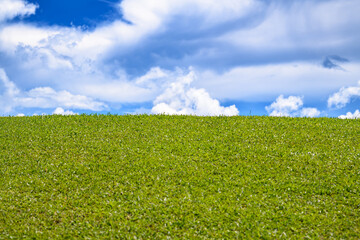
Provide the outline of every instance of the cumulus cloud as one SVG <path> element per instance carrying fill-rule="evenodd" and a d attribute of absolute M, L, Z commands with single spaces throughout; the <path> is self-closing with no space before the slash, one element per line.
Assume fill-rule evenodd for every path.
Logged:
<path fill-rule="evenodd" d="M 238 115 L 239 112 L 235 105 L 227 107 L 220 106 L 219 101 L 210 97 L 209 93 L 204 89 L 198 89 L 190 87 L 195 77 L 195 73 L 191 70 L 187 75 L 179 77 L 176 82 L 174 82 L 160 95 L 155 99 L 153 108 L 152 108 L 151 112 L 155 114 L 188 115 L 213 116 L 223 115 L 227 116 L 231 116 Z"/>
<path fill-rule="evenodd" d="M 26 16 L 34 14 L 36 10 L 37 6 L 35 5 L 22 0 L 0 0 L 0 22 L 12 19 L 18 16 L 23 17 L 21 16 Z"/>
<path fill-rule="evenodd" d="M 360 111 L 358 110 L 357 110 L 353 113 L 349 112 L 345 115 L 341 115 L 337 118 L 344 119 L 360 119 Z"/>
<path fill-rule="evenodd" d="M 3 86 L 2 88 L 2 92 L 0 96 L 0 112 L 4 114 L 13 112 L 17 108 L 42 108 L 42 109 L 58 107 L 63 107 L 73 109 L 80 109 L 97 111 L 102 110 L 107 108 L 107 105 L 101 102 L 93 100 L 93 99 L 86 96 L 80 95 L 75 95 L 65 90 L 61 91 L 57 91 L 49 87 L 43 87 L 35 88 L 25 92 L 20 91 L 16 85 L 11 81 L 9 79 L 3 69 L 0 69 L 0 80 Z"/>
<path fill-rule="evenodd" d="M 270 116 L 283 117 L 297 116 L 306 117 L 316 117 L 320 115 L 320 111 L 318 109 L 314 108 L 303 108 L 303 98 L 298 96 L 290 96 L 286 98 L 282 95 L 281 95 L 269 106 L 265 107 Z"/>
<path fill-rule="evenodd" d="M 319 110 L 315 108 L 303 108 L 301 111 L 301 112 L 300 116 L 303 117 L 317 117 L 321 114 Z"/>
<path fill-rule="evenodd" d="M 328 107 L 330 108 L 332 107 L 341 108 L 345 107 L 349 102 L 350 104 L 350 100 L 355 97 L 359 97 L 360 95 L 360 80 L 358 83 L 358 86 L 352 87 L 344 87 L 342 88 L 337 92 L 332 95 L 328 98 Z"/>
<path fill-rule="evenodd" d="M 73 111 L 67 110 L 65 111 L 63 108 L 59 107 L 55 109 L 53 113 L 55 115 L 77 115 L 77 113 L 71 112 Z"/>
<path fill-rule="evenodd" d="M 300 109 L 303 105 L 303 101 L 301 97 L 293 96 L 289 96 L 288 98 L 284 98 L 284 96 L 280 95 L 271 105 L 266 107 L 266 109 L 269 113 L 270 116 L 290 116 Z"/>

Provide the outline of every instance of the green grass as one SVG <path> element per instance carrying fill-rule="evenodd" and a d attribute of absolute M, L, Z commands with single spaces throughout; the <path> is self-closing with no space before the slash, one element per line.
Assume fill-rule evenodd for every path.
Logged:
<path fill-rule="evenodd" d="M 0 239 L 64 239 L 69 238 L 118 239 L 260 239 L 297 239 L 302 238 L 321 239 L 359 239 L 360 233 L 360 121 L 323 118 L 219 117 L 171 116 L 145 116 L 80 115 L 69 116 L 8 117 L 0 119 Z"/>

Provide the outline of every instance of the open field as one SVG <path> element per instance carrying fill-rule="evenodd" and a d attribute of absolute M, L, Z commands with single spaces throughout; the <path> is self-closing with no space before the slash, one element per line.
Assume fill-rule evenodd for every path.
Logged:
<path fill-rule="evenodd" d="M 53 239 L 80 238 L 162 239 L 167 238 L 204 239 L 259 238 L 268 239 L 329 238 L 360 239 L 360 121 L 322 118 L 220 117 L 166 116 L 135 115 L 131 116 L 94 115 L 68 116 L 8 117 L 0 118 L 0 239 L 19 238 Z"/>

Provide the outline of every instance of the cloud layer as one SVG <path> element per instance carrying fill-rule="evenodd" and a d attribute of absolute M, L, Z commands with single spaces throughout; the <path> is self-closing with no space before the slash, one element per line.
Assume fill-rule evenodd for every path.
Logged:
<path fill-rule="evenodd" d="M 49 109 L 53 108 L 62 107 L 73 109 L 82 109 L 89 110 L 98 111 L 108 108 L 104 103 L 97 101 L 85 96 L 79 95 L 74 95 L 67 91 L 56 91 L 49 87 L 41 87 L 32 89 L 26 92 L 20 91 L 14 83 L 10 81 L 3 69 L 0 69 L 0 83 L 2 83 L 0 95 L 0 111 L 4 114 L 10 114 L 17 110 L 15 109 L 32 108 L 36 108 Z"/>
<path fill-rule="evenodd" d="M 233 115 L 239 110 L 235 107 L 222 107 L 219 102 L 271 102 L 281 94 L 288 96 L 300 96 L 318 103 L 342 87 L 354 85 L 360 78 L 360 50 L 358 46 L 360 22 L 360 2 L 356 0 L 293 1 L 233 0 L 186 0 L 182 1 L 170 0 L 149 1 L 143 0 L 123 0 L 114 5 L 122 17 L 98 24 L 92 30 L 79 26 L 63 27 L 55 25 L 49 26 L 26 21 L 26 17 L 36 13 L 37 6 L 22 0 L 0 0 L 0 65 L 11 79 L 2 77 L 1 100 L 0 114 L 15 114 L 23 108 L 43 108 L 49 114 L 56 108 L 98 111 L 105 109 L 111 111 L 114 105 L 154 103 L 153 112 L 162 111 L 206 115 Z M 268 107 L 269 115 L 318 116 L 320 110 L 299 106 L 296 110 L 280 106 L 282 101 L 291 99 L 284 97 Z M 329 98 L 328 107 L 347 107 L 350 100 L 358 96 L 357 87 L 344 88 Z M 191 65 L 198 79 L 191 84 L 180 83 L 178 69 L 188 69 Z M 175 81 L 184 90 L 177 93 Z M 170 96 L 177 100 L 171 101 Z"/>
<path fill-rule="evenodd" d="M 221 107 L 219 101 L 210 97 L 209 93 L 207 93 L 205 89 L 199 89 L 191 88 L 190 85 L 193 81 L 195 77 L 194 72 L 190 71 L 191 72 L 187 75 L 179 77 L 176 82 L 174 82 L 165 90 L 163 94 L 159 95 L 154 102 L 154 106 L 151 111 L 151 112 L 155 114 L 188 115 L 213 116 L 220 116 L 218 115 L 231 116 L 238 115 L 239 113 L 238 109 L 234 105 L 227 107 Z"/>

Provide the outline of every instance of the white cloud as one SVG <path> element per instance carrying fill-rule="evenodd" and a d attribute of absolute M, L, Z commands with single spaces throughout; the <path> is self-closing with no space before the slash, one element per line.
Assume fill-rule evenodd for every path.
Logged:
<path fill-rule="evenodd" d="M 59 45 L 66 44 L 69 49 L 71 46 L 71 40 L 67 39 L 66 43 L 55 37 L 63 36 L 60 34 L 64 34 L 68 32 L 65 28 L 44 28 L 46 27 L 41 28 L 27 24 L 19 23 L 17 24 L 10 24 L 6 25 L 0 29 L 0 50 L 6 53 L 10 56 L 14 57 L 18 54 L 19 48 L 27 48 L 24 50 L 34 52 L 48 50 L 52 49 L 57 46 L 53 43 L 57 41 Z"/>
<path fill-rule="evenodd" d="M 349 112 L 345 115 L 341 115 L 337 118 L 344 119 L 360 119 L 360 111 L 358 110 L 357 110 L 353 113 Z"/>
<path fill-rule="evenodd" d="M 69 110 L 65 111 L 63 108 L 59 107 L 55 109 L 53 113 L 55 115 L 77 115 L 77 113 L 75 113 Z"/>
<path fill-rule="evenodd" d="M 314 118 L 312 117 L 317 117 L 321 114 L 319 110 L 315 108 L 303 108 L 301 111 L 301 112 L 300 116 L 303 117 L 309 117 Z"/>
<path fill-rule="evenodd" d="M 9 80 L 4 70 L 0 68 L 0 81 L 3 86 L 3 90 L 0 94 L 0 113 L 9 113 L 13 111 L 17 108 L 44 108 L 42 109 L 50 108 L 63 107 L 73 109 L 80 109 L 97 111 L 102 110 L 107 108 L 107 105 L 101 102 L 93 100 L 93 99 L 86 96 L 80 95 L 74 95 L 67 91 L 57 91 L 49 87 L 42 87 L 31 89 L 30 91 L 24 92 L 20 91 L 17 87 L 13 82 Z"/>
<path fill-rule="evenodd" d="M 271 105 L 266 107 L 266 109 L 269 113 L 270 116 L 290 116 L 300 109 L 303 105 L 303 101 L 301 97 L 293 96 L 289 96 L 288 98 L 284 98 L 284 96 L 280 95 Z"/>
<path fill-rule="evenodd" d="M 331 107 L 341 108 L 345 107 L 349 102 L 350 104 L 350 100 L 355 97 L 360 97 L 360 80 L 358 83 L 358 86 L 352 87 L 344 87 L 342 88 L 337 92 L 332 95 L 328 98 L 328 105 L 329 109 Z"/>
<path fill-rule="evenodd" d="M 25 114 L 21 113 L 20 113 L 15 116 L 19 117 L 25 117 Z"/>
<path fill-rule="evenodd" d="M 191 88 L 190 85 L 194 79 L 195 75 L 193 71 L 189 71 L 191 72 L 187 75 L 179 77 L 176 82 L 174 82 L 160 95 L 155 99 L 153 108 L 152 108 L 151 112 L 155 114 L 160 114 L 164 113 L 173 115 L 174 114 L 181 115 L 179 114 L 190 115 L 211 116 L 215 116 L 222 115 L 229 116 L 238 115 L 239 113 L 238 109 L 234 105 L 227 107 L 222 107 L 218 100 L 211 98 L 205 89 L 199 89 Z"/>
<path fill-rule="evenodd" d="M 270 116 L 283 117 L 293 117 L 297 116 L 306 117 L 317 117 L 320 115 L 320 111 L 318 109 L 314 108 L 303 108 L 303 98 L 298 96 L 289 96 L 288 98 L 284 98 L 284 97 L 285 96 L 281 95 L 269 106 L 265 107 Z"/>
<path fill-rule="evenodd" d="M 26 16 L 34 14 L 36 10 L 37 6 L 33 4 L 30 3 L 30 4 L 25 1 L 21 0 L 0 0 L 0 22 L 13 19 L 14 18 L 18 16 Z"/>

